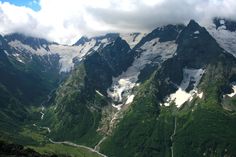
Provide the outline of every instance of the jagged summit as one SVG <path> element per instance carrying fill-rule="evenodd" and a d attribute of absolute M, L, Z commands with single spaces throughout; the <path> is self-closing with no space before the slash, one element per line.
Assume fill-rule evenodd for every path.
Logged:
<path fill-rule="evenodd" d="M 196 29 L 200 27 L 200 26 L 195 20 L 191 19 L 187 26 L 188 27 L 190 27 L 192 29 Z"/>
<path fill-rule="evenodd" d="M 120 37 L 126 41 L 132 49 L 140 41 L 145 34 L 146 33 L 106 33 L 108 34 L 98 36 L 90 37 L 83 36 L 72 46 L 76 46 L 83 45 L 89 42 L 95 42 L 97 46 L 98 45 L 101 43 L 110 43 L 114 41 L 119 37 Z"/>
<path fill-rule="evenodd" d="M 160 38 L 159 39 L 160 42 L 164 42 L 169 41 L 176 40 L 176 39 L 179 34 L 184 28 L 186 26 L 182 25 L 166 25 L 168 26 L 158 27 L 150 33 L 143 37 L 141 41 L 135 46 L 135 50 L 136 49 L 140 47 L 146 42 L 150 41 L 156 38 Z"/>
<path fill-rule="evenodd" d="M 223 51 L 222 49 L 216 41 L 208 32 L 206 29 L 193 20 L 191 20 L 187 26 L 185 28 L 180 34 L 177 40 L 178 45 L 177 53 L 179 58 L 183 59 L 183 62 L 190 67 L 200 68 L 205 66 L 207 64 L 213 60 L 215 60 Z"/>
<path fill-rule="evenodd" d="M 74 46 L 78 45 L 76 46 L 80 45 L 83 45 L 90 40 L 89 39 L 89 38 L 85 36 L 83 36 L 74 44 L 72 45 Z"/>
<path fill-rule="evenodd" d="M 201 36 L 201 37 L 205 36 L 209 38 L 211 38 L 207 35 L 209 34 L 204 27 L 201 27 L 198 23 L 193 20 L 191 20 L 188 24 L 183 30 L 177 40 L 178 43 L 183 42 L 183 40 L 190 39 L 196 40 L 197 39 Z"/>
<path fill-rule="evenodd" d="M 107 34 L 99 36 L 89 37 L 91 38 L 84 36 L 83 36 L 74 44 L 72 45 L 76 46 L 83 45 L 88 42 L 90 42 L 94 40 L 96 43 L 105 42 L 106 39 L 107 42 L 111 42 L 114 41 L 118 36 L 119 38 L 119 34 L 117 33 L 107 33 Z"/>

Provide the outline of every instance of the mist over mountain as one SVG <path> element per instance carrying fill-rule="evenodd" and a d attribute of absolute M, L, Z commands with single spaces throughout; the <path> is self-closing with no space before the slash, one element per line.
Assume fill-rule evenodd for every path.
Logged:
<path fill-rule="evenodd" d="M 79 37 L 86 36 L 90 37 L 113 32 L 125 33 L 136 32 L 143 32 L 148 33 L 156 28 L 170 24 L 186 24 L 193 18 L 203 25 L 207 23 L 209 24 L 214 17 L 220 17 L 235 20 L 236 4 L 235 0 L 167 0 L 100 0 L 99 2 L 96 0 L 83 0 L 79 1 L 75 0 L 60 0 L 59 2 L 56 0 L 25 0 L 21 1 L 13 0 L 2 0 L 0 3 L 0 13 L 1 17 L 0 26 L 0 34 L 8 34 L 18 32 L 30 36 L 44 38 L 50 41 L 54 41 L 63 44 L 74 44 Z"/>

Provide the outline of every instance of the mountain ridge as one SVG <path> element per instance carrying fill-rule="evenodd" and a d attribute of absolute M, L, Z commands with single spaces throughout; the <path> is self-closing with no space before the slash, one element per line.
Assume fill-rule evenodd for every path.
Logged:
<path fill-rule="evenodd" d="M 31 109 L 27 107 L 19 109 L 14 119 L 21 119 L 17 116 L 22 109 L 23 119 L 27 119 L 26 123 L 18 123 L 23 126 L 18 129 L 22 136 L 17 139 L 22 139 L 27 136 L 26 145 L 44 145 L 48 143 L 48 138 L 58 141 L 69 141 L 95 148 L 102 153 L 111 156 L 197 156 L 219 156 L 223 155 L 232 157 L 236 154 L 234 133 L 236 129 L 233 124 L 235 123 L 235 103 L 236 61 L 231 52 L 228 53 L 213 33 L 224 25 L 214 27 L 210 29 L 200 26 L 196 21 L 191 20 L 188 25 L 169 25 L 165 27 L 157 28 L 148 34 L 132 34 L 124 35 L 113 33 L 95 38 L 82 37 L 73 47 L 52 44 L 48 45 L 49 50 L 47 55 L 38 56 L 35 52 L 39 49 L 27 52 L 28 48 L 20 50 L 16 45 L 8 45 L 7 40 L 0 36 L 1 46 L 0 63 L 6 66 L 17 61 L 17 67 L 26 66 L 28 62 L 21 62 L 12 54 L 10 49 L 20 51 L 19 55 L 23 54 L 20 59 L 29 58 L 34 55 L 39 61 L 36 65 L 44 65 L 45 57 L 58 54 L 59 58 L 55 58 L 56 64 L 52 64 L 51 69 L 57 67 L 56 78 L 61 78 L 60 63 L 69 66 L 62 70 L 68 72 L 59 85 L 52 88 L 47 103 L 43 103 Z M 30 130 L 39 137 L 43 136 L 40 140 L 29 133 L 24 133 Z M 11 111 L 1 111 L 2 116 Z M 0 88 L 0 92 L 4 93 L 4 88 Z M 9 53 L 5 52 L 7 45 Z M 41 86 L 53 85 L 49 83 Z M 227 128 L 225 135 L 223 128 Z M 52 78 L 49 74 L 46 79 Z M 23 104 L 17 104 L 18 108 Z M 33 73 L 33 77 L 38 76 Z M 11 121 L 9 128 L 13 122 Z"/>

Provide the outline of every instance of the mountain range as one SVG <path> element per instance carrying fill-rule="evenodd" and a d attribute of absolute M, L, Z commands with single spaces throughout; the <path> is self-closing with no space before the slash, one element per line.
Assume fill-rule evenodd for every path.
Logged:
<path fill-rule="evenodd" d="M 170 25 L 158 27 L 149 33 L 109 33 L 105 35 L 93 37 L 82 37 L 72 45 L 62 45 L 39 38 L 32 37 L 18 33 L 13 33 L 0 37 L 0 127 L 0 140 L 9 143 L 16 143 L 20 150 L 24 150 L 21 145 L 34 150 L 42 154 L 62 156 L 79 156 L 140 157 L 187 157 L 191 156 L 196 157 L 204 156 L 211 157 L 236 157 L 236 151 L 236 51 L 236 21 L 223 18 L 214 18 L 211 24 L 202 26 L 192 19 L 188 24 Z M 15 146 L 10 144 L 13 148 L 7 151 L 0 151 L 0 156 L 17 153 Z M 0 144 L 3 149 L 7 146 Z"/>

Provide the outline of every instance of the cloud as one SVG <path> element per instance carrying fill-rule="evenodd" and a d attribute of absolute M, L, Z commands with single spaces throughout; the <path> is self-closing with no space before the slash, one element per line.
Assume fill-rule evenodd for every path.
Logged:
<path fill-rule="evenodd" d="M 187 23 L 191 18 L 201 22 L 205 22 L 216 16 L 220 16 L 235 19 L 236 17 L 236 0 L 155 0 L 75 0 L 40 0 L 38 1 L 32 0 L 32 3 L 38 3 L 41 9 L 39 11 L 35 11 L 27 7 L 21 7 L 5 2 L 4 3 L 0 2 L 0 32 L 4 34 L 14 32 L 18 32 L 48 39 L 61 43 L 73 43 L 80 37 L 83 35 L 90 35 L 88 36 L 96 35 L 107 32 L 125 32 L 150 31 L 158 26 L 161 26 L 166 24 Z"/>
<path fill-rule="evenodd" d="M 0 31 L 2 34 L 6 34 L 16 32 L 18 32 L 34 36 L 43 37 L 47 37 L 46 34 L 47 34 L 51 31 L 53 31 L 53 27 L 41 26 L 40 21 L 39 22 L 37 13 L 35 12 L 31 9 L 26 7 L 22 7 L 16 6 L 7 2 L 1 3 L 0 1 Z"/>

